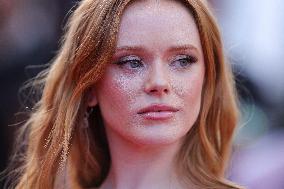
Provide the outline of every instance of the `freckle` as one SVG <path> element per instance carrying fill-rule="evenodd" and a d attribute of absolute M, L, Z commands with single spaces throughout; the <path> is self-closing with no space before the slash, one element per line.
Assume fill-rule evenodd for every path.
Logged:
<path fill-rule="evenodd" d="M 145 72 L 139 70 L 134 73 L 132 73 L 129 75 L 128 75 L 124 73 L 120 75 L 120 76 L 116 78 L 116 86 L 118 90 L 124 94 L 124 96 L 127 96 L 127 103 L 124 102 L 123 104 L 127 106 L 126 108 L 132 111 L 137 111 L 137 108 L 139 108 L 143 102 L 140 100 L 143 100 L 144 98 L 141 99 L 141 95 L 143 95 L 144 91 L 143 89 L 144 83 Z M 139 122 L 135 123 L 131 123 L 136 126 L 137 126 Z"/>
<path fill-rule="evenodd" d="M 134 101 L 135 97 L 135 91 L 132 84 L 130 80 L 132 79 L 130 78 L 125 77 L 127 76 L 119 76 L 117 79 L 117 80 L 116 84 L 118 89 L 119 90 L 123 93 L 128 96 L 128 98 L 129 102 L 124 104 L 126 104 L 126 105 L 130 106 L 134 103 L 131 103 Z"/>
<path fill-rule="evenodd" d="M 124 92 L 128 92 L 126 93 L 130 94 L 134 91 L 131 91 L 131 87 L 129 85 L 129 79 L 124 77 L 125 76 L 119 76 L 117 79 L 117 87 Z"/>
<path fill-rule="evenodd" d="M 181 96 L 185 95 L 186 92 L 189 87 L 190 83 L 188 83 L 175 79 L 171 79 L 171 83 L 173 91 L 179 96 Z"/>

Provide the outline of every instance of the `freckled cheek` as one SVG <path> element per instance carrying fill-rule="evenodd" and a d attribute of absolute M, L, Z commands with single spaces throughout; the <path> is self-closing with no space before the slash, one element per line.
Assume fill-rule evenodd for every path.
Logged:
<path fill-rule="evenodd" d="M 189 109 L 187 108 L 190 107 L 191 111 L 195 111 L 198 112 L 200 108 L 201 96 L 203 84 L 203 74 L 201 73 L 202 74 L 187 75 L 183 77 L 176 79 L 172 82 L 172 87 L 179 100 L 180 100 L 185 109 Z"/>
<path fill-rule="evenodd" d="M 103 88 L 104 93 L 107 94 L 108 98 L 108 103 L 115 108 L 119 109 L 124 108 L 124 110 L 129 110 L 133 108 L 132 106 L 138 97 L 141 89 L 142 82 L 141 78 L 125 76 L 126 75 L 113 75 L 106 80 L 105 80 Z"/>
<path fill-rule="evenodd" d="M 202 89 L 203 81 L 203 77 L 187 76 L 186 76 L 181 78 L 182 77 L 175 78 L 171 80 L 172 87 L 174 91 L 177 95 L 181 97 L 192 96 L 198 96 L 199 93 L 199 96 Z"/>

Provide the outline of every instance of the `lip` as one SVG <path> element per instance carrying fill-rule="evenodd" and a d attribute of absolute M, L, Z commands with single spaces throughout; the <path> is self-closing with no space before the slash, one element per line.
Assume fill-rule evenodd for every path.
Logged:
<path fill-rule="evenodd" d="M 175 108 L 175 107 L 164 104 L 155 104 L 148 106 L 138 111 L 138 114 L 142 116 L 144 119 L 153 120 L 164 120 L 169 119 L 173 117 L 175 113 L 179 111 L 179 109 Z"/>

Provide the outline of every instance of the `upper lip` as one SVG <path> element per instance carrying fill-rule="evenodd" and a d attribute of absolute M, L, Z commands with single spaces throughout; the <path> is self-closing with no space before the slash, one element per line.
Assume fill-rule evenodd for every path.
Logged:
<path fill-rule="evenodd" d="M 159 112 L 166 111 L 173 112 L 177 112 L 178 110 L 177 108 L 164 104 L 155 104 L 148 106 L 139 110 L 138 113 L 139 114 L 141 114 L 151 112 Z"/>

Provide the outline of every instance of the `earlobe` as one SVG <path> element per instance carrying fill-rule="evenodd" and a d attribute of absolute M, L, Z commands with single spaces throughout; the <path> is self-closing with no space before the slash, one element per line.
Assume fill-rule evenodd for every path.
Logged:
<path fill-rule="evenodd" d="M 94 86 L 90 91 L 88 97 L 88 102 L 87 103 L 89 107 L 93 107 L 97 105 L 98 102 L 97 99 L 95 91 L 95 90 Z"/>

